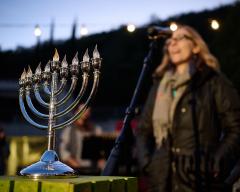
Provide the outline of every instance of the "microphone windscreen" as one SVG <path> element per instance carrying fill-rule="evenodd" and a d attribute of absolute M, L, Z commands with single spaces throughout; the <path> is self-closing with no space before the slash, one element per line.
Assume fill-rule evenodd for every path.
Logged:
<path fill-rule="evenodd" d="M 172 34 L 172 32 L 170 28 L 168 27 L 164 27 L 152 26 L 148 28 L 147 31 L 149 39 L 165 38 L 169 38 Z"/>

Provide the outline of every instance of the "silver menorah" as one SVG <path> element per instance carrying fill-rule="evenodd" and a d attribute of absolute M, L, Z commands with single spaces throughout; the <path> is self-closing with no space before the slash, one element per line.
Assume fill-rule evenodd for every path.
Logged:
<path fill-rule="evenodd" d="M 56 50 L 52 61 L 49 61 L 46 65 L 43 72 L 41 71 L 41 62 L 36 69 L 35 73 L 33 74 L 29 66 L 27 73 L 24 68 L 24 70 L 19 81 L 20 88 L 19 91 L 19 102 L 21 111 L 25 119 L 31 124 L 39 129 L 48 130 L 48 148 L 44 153 L 39 161 L 21 170 L 19 174 L 36 178 L 58 176 L 62 177 L 74 176 L 75 174 L 74 170 L 60 161 L 56 152 L 55 151 L 55 130 L 68 126 L 81 116 L 88 107 L 97 91 L 99 80 L 101 64 L 102 58 L 101 58 L 96 45 L 93 54 L 93 58 L 89 59 L 88 50 L 87 48 L 79 67 L 78 52 L 74 57 L 70 66 L 69 67 L 65 56 L 61 63 L 59 60 L 59 56 L 57 50 Z M 79 68 L 80 66 L 82 71 L 82 82 L 81 87 L 74 101 L 69 104 L 67 104 L 77 86 L 80 72 Z M 86 100 L 82 106 L 78 107 L 84 95 L 86 95 L 89 79 L 91 73 L 91 64 L 93 69 L 93 81 L 90 93 L 87 95 Z M 42 106 L 48 110 L 48 114 L 42 113 L 35 107 L 30 96 L 35 95 L 36 101 Z M 46 123 L 37 123 L 35 119 L 30 117 L 28 112 L 25 107 L 25 101 L 31 112 L 31 113 L 39 118 L 45 119 Z M 77 109 L 77 113 L 66 120 L 60 119 L 60 122 L 56 121 L 61 117 L 66 117 L 73 109 Z M 71 85 L 64 95 L 64 91 L 66 88 L 69 70 L 71 74 Z M 41 96 L 44 92 L 45 97 Z M 62 109 L 59 109 L 60 105 Z"/>

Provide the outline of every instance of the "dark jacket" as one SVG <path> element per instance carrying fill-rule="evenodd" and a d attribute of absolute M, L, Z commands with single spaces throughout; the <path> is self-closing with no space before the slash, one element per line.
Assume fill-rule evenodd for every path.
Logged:
<path fill-rule="evenodd" d="M 202 184 L 203 191 L 218 191 L 222 191 L 221 184 L 229 174 L 240 153 L 240 102 L 238 94 L 229 81 L 221 74 L 204 65 L 204 67 L 194 74 L 186 91 L 180 100 L 175 110 L 172 128 L 168 139 L 160 149 L 156 149 L 153 136 L 152 117 L 155 99 L 157 90 L 160 80 L 155 81 L 145 105 L 139 125 L 137 135 L 137 143 L 139 162 L 142 169 L 150 178 L 150 185 L 151 191 L 168 191 L 172 190 L 179 191 L 195 191 L 195 158 L 194 153 L 196 146 L 193 125 L 193 118 L 196 118 L 196 125 L 199 136 L 199 144 L 201 163 L 200 162 L 201 172 Z M 195 106 L 195 115 L 193 115 L 192 105 Z M 212 176 L 217 171 L 217 177 Z"/>

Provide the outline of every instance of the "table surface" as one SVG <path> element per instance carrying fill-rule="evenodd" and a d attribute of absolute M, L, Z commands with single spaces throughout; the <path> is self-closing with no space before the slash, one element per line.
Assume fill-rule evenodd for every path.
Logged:
<path fill-rule="evenodd" d="M 0 192 L 138 192 L 137 185 L 137 178 L 133 177 L 126 177 L 104 176 L 79 176 L 75 178 L 53 179 L 55 178 L 47 179 L 32 179 L 27 177 L 17 176 L 2 176 L 0 179 Z"/>

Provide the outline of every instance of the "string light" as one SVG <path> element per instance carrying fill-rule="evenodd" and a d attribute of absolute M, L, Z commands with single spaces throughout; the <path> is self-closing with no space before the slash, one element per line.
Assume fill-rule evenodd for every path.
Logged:
<path fill-rule="evenodd" d="M 178 26 L 175 22 L 171 22 L 170 25 L 170 30 L 172 31 L 176 31 L 178 27 Z"/>
<path fill-rule="evenodd" d="M 40 25 L 36 25 L 34 30 L 34 34 L 36 37 L 40 37 L 42 34 L 42 32 L 39 26 Z"/>
<path fill-rule="evenodd" d="M 131 24 L 128 24 L 127 27 L 128 32 L 132 33 L 133 32 L 134 32 L 136 28 L 135 25 Z"/>
<path fill-rule="evenodd" d="M 211 28 L 214 30 L 218 30 L 220 26 L 219 22 L 217 20 L 213 19 L 211 22 Z"/>
<path fill-rule="evenodd" d="M 85 36 L 89 33 L 87 27 L 84 25 L 82 25 L 80 29 L 80 34 L 81 36 Z"/>

